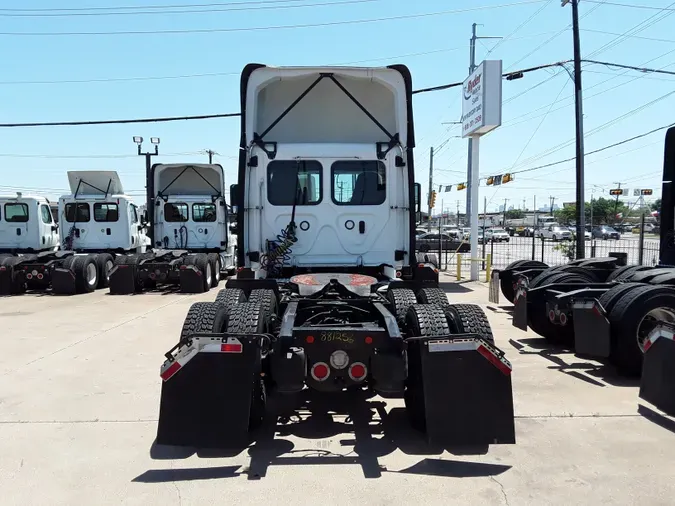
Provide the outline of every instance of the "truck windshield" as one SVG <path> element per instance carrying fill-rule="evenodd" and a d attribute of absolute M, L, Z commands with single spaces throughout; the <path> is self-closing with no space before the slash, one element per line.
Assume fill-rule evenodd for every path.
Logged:
<path fill-rule="evenodd" d="M 338 161 L 332 164 L 332 196 L 333 202 L 339 205 L 379 205 L 385 202 L 386 196 L 386 171 L 384 163 L 380 161 Z"/>
<path fill-rule="evenodd" d="M 71 223 L 75 222 L 82 223 L 90 221 L 90 207 L 88 203 L 70 203 L 65 205 L 65 218 L 67 222 Z"/>
<path fill-rule="evenodd" d="M 28 205 L 24 203 L 6 203 L 4 207 L 5 209 L 5 221 L 14 223 L 21 222 L 29 222 L 29 216 Z"/>
<path fill-rule="evenodd" d="M 290 160 L 277 160 L 269 163 L 267 169 L 267 189 L 268 201 L 275 206 L 291 206 L 315 205 L 320 203 L 322 199 L 322 164 L 315 160 L 304 160 L 300 161 Z"/>
<path fill-rule="evenodd" d="M 199 203 L 197 204 L 193 204 L 192 209 L 192 218 L 194 222 L 216 222 L 216 206 L 213 204 L 209 204 Z"/>

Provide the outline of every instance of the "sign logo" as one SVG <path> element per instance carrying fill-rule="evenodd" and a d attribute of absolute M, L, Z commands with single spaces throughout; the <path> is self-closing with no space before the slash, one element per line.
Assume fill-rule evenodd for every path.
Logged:
<path fill-rule="evenodd" d="M 481 74 L 477 74 L 473 79 L 469 80 L 464 88 L 464 96 L 465 100 L 469 100 L 474 94 L 480 90 Z"/>

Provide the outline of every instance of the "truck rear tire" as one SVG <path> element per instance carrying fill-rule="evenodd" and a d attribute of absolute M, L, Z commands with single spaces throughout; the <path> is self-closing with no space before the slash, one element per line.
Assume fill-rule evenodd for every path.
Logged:
<path fill-rule="evenodd" d="M 139 276 L 137 266 L 145 257 L 141 255 L 147 255 L 145 254 L 130 254 L 128 255 L 123 255 L 117 256 L 114 260 L 114 265 L 126 265 L 133 266 L 134 288 L 136 292 L 142 292 L 144 286 Z"/>
<path fill-rule="evenodd" d="M 95 260 L 95 256 L 91 255 L 74 255 L 69 265 L 75 276 L 76 289 L 77 293 L 90 293 L 96 290 L 99 282 L 99 272 Z"/>
<path fill-rule="evenodd" d="M 534 260 L 518 260 L 508 265 L 504 270 L 505 271 L 525 270 L 529 268 L 548 267 L 548 265 L 542 262 Z M 500 276 L 500 288 L 505 297 L 509 302 L 513 303 L 515 296 L 515 288 L 513 284 L 513 277 L 512 275 L 505 278 Z"/>
<path fill-rule="evenodd" d="M 264 334 L 269 332 L 269 315 L 265 307 L 259 303 L 255 302 L 245 302 L 233 306 L 229 313 L 228 320 L 226 327 L 226 332 L 230 333 L 253 334 Z M 266 403 L 267 397 L 265 384 L 260 373 L 254 379 L 254 384 L 252 392 L 251 407 L 249 417 L 249 430 L 253 430 L 261 424 L 265 416 L 266 410 Z"/>
<path fill-rule="evenodd" d="M 214 288 L 218 286 L 220 282 L 220 275 L 222 267 L 221 262 L 221 258 L 219 254 L 215 253 L 210 253 L 207 255 L 210 265 L 211 263 L 212 278 L 210 287 Z"/>
<path fill-rule="evenodd" d="M 208 292 L 211 286 L 213 273 L 211 264 L 206 253 L 198 253 L 193 255 L 188 255 L 185 260 L 184 265 L 193 265 L 201 272 L 203 281 L 203 292 Z"/>
<path fill-rule="evenodd" d="M 609 275 L 606 282 L 615 281 L 619 282 L 624 281 L 629 281 L 633 274 L 641 271 L 650 269 L 652 268 L 648 266 L 634 265 L 629 265 L 627 266 L 619 267 L 611 273 Z"/>
<path fill-rule="evenodd" d="M 246 298 L 245 293 L 242 289 L 238 288 L 226 288 L 221 290 L 220 290 L 216 297 L 215 302 L 224 305 L 229 312 L 230 308 L 236 304 L 246 302 Z"/>
<path fill-rule="evenodd" d="M 468 333 L 473 333 L 481 335 L 487 341 L 491 344 L 494 344 L 494 338 L 489 321 L 484 311 L 480 306 L 473 304 L 450 304 L 444 308 L 451 333 L 455 334 Z"/>
<path fill-rule="evenodd" d="M 417 298 L 415 294 L 411 289 L 405 288 L 396 288 L 394 289 L 389 289 L 386 296 L 391 305 L 392 314 L 396 317 L 400 329 L 404 329 L 406 317 L 409 307 L 417 303 Z"/>
<path fill-rule="evenodd" d="M 107 288 L 109 285 L 109 274 L 114 265 L 114 260 L 112 255 L 106 253 L 102 253 L 97 255 L 95 260 L 98 271 L 99 280 L 98 281 L 98 288 Z"/>
<path fill-rule="evenodd" d="M 449 301 L 445 292 L 440 288 L 431 287 L 421 289 L 417 294 L 417 302 L 421 304 L 435 304 L 441 306 L 449 305 Z"/>
<path fill-rule="evenodd" d="M 26 292 L 26 283 L 23 276 L 17 277 L 15 274 L 12 278 L 10 290 L 11 294 L 22 294 Z M 8 256 L 0 259 L 0 265 L 12 269 L 23 261 L 23 257 Z"/>
<path fill-rule="evenodd" d="M 186 338 L 191 334 L 202 332 L 205 333 L 220 333 L 224 330 L 227 319 L 227 312 L 222 304 L 207 302 L 199 302 L 192 304 L 184 321 L 180 336 L 181 341 Z"/>
<path fill-rule="evenodd" d="M 600 304 L 604 309 L 606 314 L 609 315 L 615 304 L 626 294 L 636 288 L 645 286 L 645 284 L 628 282 L 629 283 L 623 283 L 613 287 L 602 295 L 598 300 Z"/>
<path fill-rule="evenodd" d="M 413 337 L 436 336 L 446 336 L 450 334 L 450 330 L 444 308 L 433 304 L 412 304 L 407 311 L 406 318 L 407 338 Z M 426 431 L 425 405 L 424 396 L 422 390 L 422 372 L 421 357 L 418 356 L 418 352 L 411 356 L 411 349 L 408 356 L 408 379 L 404 395 L 405 406 L 411 424 L 416 430 Z"/>
<path fill-rule="evenodd" d="M 257 303 L 261 305 L 266 312 L 267 315 L 277 315 L 278 311 L 278 302 L 274 290 L 268 289 L 253 289 L 248 298 L 248 303 Z"/>
<path fill-rule="evenodd" d="M 669 314 L 671 322 L 675 320 L 675 292 L 672 288 L 649 285 L 635 288 L 616 302 L 609 315 L 611 330 L 612 344 L 610 356 L 610 361 L 621 375 L 635 377 L 639 377 L 642 371 L 643 355 L 642 347 L 651 326 L 647 318 L 656 318 L 651 314 L 660 311 L 664 314 Z"/>

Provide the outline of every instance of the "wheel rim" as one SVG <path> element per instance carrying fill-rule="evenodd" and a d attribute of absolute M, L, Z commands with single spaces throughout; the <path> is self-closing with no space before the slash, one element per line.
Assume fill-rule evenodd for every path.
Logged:
<path fill-rule="evenodd" d="M 107 280 L 109 281 L 110 276 L 110 272 L 112 269 L 114 265 L 113 261 L 112 260 L 108 260 L 105 264 L 105 275 Z"/>
<path fill-rule="evenodd" d="M 216 281 L 220 281 L 221 262 L 219 257 L 218 260 L 216 262 L 216 270 L 214 274 L 213 274 L 215 278 Z"/>
<path fill-rule="evenodd" d="M 211 264 L 209 261 L 206 265 L 206 280 L 207 286 L 210 286 L 212 279 L 212 273 Z"/>
<path fill-rule="evenodd" d="M 90 285 L 94 285 L 96 284 L 98 275 L 96 265 L 92 262 L 87 265 L 86 272 L 86 279 L 88 284 Z"/>
<path fill-rule="evenodd" d="M 675 310 L 667 307 L 660 307 L 651 310 L 643 317 L 638 326 L 637 335 L 637 341 L 640 349 L 644 354 L 644 345 L 649 335 L 652 331 L 659 323 L 664 321 L 671 324 L 675 324 Z"/>

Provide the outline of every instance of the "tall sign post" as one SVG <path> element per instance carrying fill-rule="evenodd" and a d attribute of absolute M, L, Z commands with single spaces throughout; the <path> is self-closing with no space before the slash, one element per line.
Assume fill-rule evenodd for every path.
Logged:
<path fill-rule="evenodd" d="M 463 83 L 462 92 L 462 137 L 471 139 L 471 179 L 468 183 L 471 194 L 471 209 L 467 209 L 467 213 L 471 216 L 470 223 L 471 229 L 470 236 L 471 260 L 470 279 L 475 282 L 479 277 L 478 238 L 478 218 L 479 156 L 479 138 L 500 126 L 502 121 L 502 60 L 486 60 L 481 62 Z"/>

